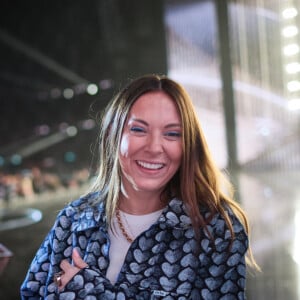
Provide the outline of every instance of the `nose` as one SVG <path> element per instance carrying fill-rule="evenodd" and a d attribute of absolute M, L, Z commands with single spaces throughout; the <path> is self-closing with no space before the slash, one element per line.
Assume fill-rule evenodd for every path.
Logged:
<path fill-rule="evenodd" d="M 147 140 L 147 147 L 146 147 L 149 152 L 155 153 L 159 153 L 163 152 L 163 140 L 161 135 L 159 134 L 150 134 Z"/>

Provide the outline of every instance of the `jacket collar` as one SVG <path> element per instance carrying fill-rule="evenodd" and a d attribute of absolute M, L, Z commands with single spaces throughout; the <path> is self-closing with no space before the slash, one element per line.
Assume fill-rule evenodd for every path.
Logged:
<path fill-rule="evenodd" d="M 186 229 L 192 226 L 192 222 L 186 211 L 186 207 L 182 200 L 175 198 L 173 198 L 168 204 L 167 206 L 163 211 L 161 215 L 158 220 L 159 223 L 164 223 L 169 226 L 172 227 L 182 229 Z"/>
<path fill-rule="evenodd" d="M 102 227 L 106 228 L 105 203 L 102 201 L 97 204 L 92 203 L 96 203 L 100 196 L 99 192 L 95 192 L 80 198 L 71 204 L 75 211 L 72 222 L 72 231 L 82 231 L 90 229 L 97 227 Z"/>
<path fill-rule="evenodd" d="M 77 210 L 73 217 L 72 230 L 75 231 L 82 231 L 97 227 L 107 228 L 107 225 L 105 213 L 105 204 L 103 201 L 96 205 L 91 205 L 92 202 L 95 201 L 95 197 L 99 197 L 99 193 L 94 193 L 80 199 L 74 202 L 73 207 Z M 162 213 L 158 220 L 158 224 L 165 224 L 170 227 L 181 229 L 186 229 L 192 226 L 191 220 L 186 211 L 186 208 L 181 199 L 173 198 L 168 204 Z"/>

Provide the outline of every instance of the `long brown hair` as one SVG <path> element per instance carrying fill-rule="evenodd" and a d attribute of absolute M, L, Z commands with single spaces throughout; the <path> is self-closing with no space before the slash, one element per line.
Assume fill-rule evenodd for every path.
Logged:
<path fill-rule="evenodd" d="M 224 175 L 216 166 L 211 155 L 191 99 L 187 92 L 181 85 L 165 76 L 153 75 L 145 75 L 131 82 L 112 99 L 103 114 L 100 136 L 99 172 L 91 190 L 101 191 L 101 200 L 105 200 L 107 217 L 110 221 L 116 209 L 121 187 L 121 175 L 118 154 L 122 132 L 126 119 L 133 104 L 143 94 L 153 91 L 162 91 L 169 95 L 177 105 L 181 118 L 183 132 L 182 136 L 183 152 L 181 165 L 178 171 L 169 183 L 166 189 L 182 200 L 187 206 L 191 220 L 196 231 L 200 228 L 206 228 L 208 222 L 201 213 L 201 207 L 205 207 L 212 216 L 219 212 L 225 220 L 233 238 L 234 238 L 232 225 L 225 208 L 229 207 L 242 223 L 247 233 L 249 232 L 248 220 L 243 210 L 233 199 L 232 187 Z M 250 261 L 255 263 L 251 255 Z M 227 188 L 223 190 L 225 182 Z"/>

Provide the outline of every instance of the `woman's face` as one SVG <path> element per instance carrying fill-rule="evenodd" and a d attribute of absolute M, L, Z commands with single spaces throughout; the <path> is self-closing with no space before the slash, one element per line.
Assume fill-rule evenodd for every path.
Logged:
<path fill-rule="evenodd" d="M 137 191 L 160 193 L 174 175 L 180 166 L 182 155 L 182 127 L 180 115 L 174 102 L 166 93 L 159 91 L 145 93 L 135 102 L 130 111 L 123 130 L 120 147 L 119 156 L 122 174 L 122 183 L 126 193 L 129 193 L 133 189 Z"/>

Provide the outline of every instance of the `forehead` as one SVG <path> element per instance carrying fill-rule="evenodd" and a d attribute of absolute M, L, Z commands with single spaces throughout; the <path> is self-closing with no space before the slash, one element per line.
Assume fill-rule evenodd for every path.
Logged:
<path fill-rule="evenodd" d="M 146 115 L 155 114 L 159 114 L 162 116 L 166 114 L 172 115 L 178 117 L 180 116 L 178 110 L 177 105 L 173 99 L 166 93 L 162 91 L 151 91 L 153 92 L 148 92 L 140 96 L 135 102 L 131 108 L 129 113 L 130 115 L 135 114 Z"/>

